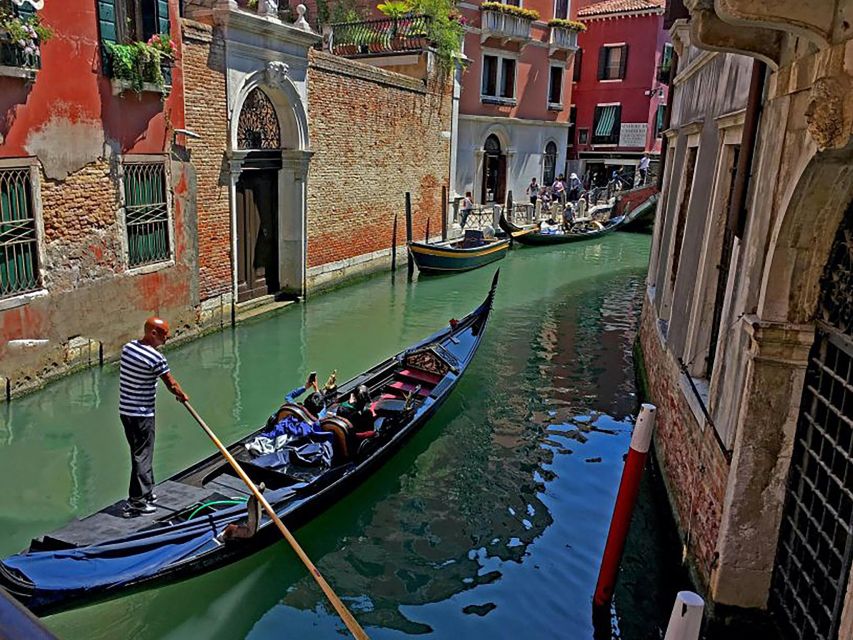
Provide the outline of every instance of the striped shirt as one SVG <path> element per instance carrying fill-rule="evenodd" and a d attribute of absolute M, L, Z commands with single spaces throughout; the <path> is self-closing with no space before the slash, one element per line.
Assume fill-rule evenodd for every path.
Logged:
<path fill-rule="evenodd" d="M 119 414 L 129 416 L 154 416 L 155 410 L 155 399 L 157 378 L 169 372 L 169 368 L 166 358 L 155 349 L 136 340 L 124 344 L 121 352 L 120 365 L 120 387 Z"/>

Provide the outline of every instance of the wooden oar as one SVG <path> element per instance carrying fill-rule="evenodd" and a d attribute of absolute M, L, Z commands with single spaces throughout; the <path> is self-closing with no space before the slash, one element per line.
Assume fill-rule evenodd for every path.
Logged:
<path fill-rule="evenodd" d="M 274 510 L 236 460 L 199 415 L 189 402 L 184 402 L 187 409 L 247 486 L 269 516 L 273 520 L 284 537 L 296 553 L 329 600 L 336 611 L 354 637 L 360 640 L 368 640 L 369 637 L 330 586 L 290 532 L 277 515 Z"/>

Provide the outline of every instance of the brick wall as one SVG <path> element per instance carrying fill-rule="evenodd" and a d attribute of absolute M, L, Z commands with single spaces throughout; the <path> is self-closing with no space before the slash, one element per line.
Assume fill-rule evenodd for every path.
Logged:
<path fill-rule="evenodd" d="M 450 87 L 434 78 L 427 86 L 419 80 L 313 50 L 310 55 L 308 105 L 312 157 L 308 185 L 308 268 L 315 267 L 390 248 L 394 214 L 398 213 L 398 244 L 405 243 L 404 195 L 407 190 L 412 193 L 414 238 L 423 238 L 428 217 L 432 234 L 440 231 L 441 187 L 447 184 L 450 156 L 450 140 L 441 133 L 450 131 L 451 105 Z"/>
<path fill-rule="evenodd" d="M 228 127 L 226 105 L 225 50 L 223 41 L 214 35 L 212 27 L 189 20 L 183 20 L 183 59 L 185 83 L 185 116 L 188 129 L 202 136 L 200 140 L 188 140 L 187 144 L 196 173 L 200 299 L 205 300 L 231 291 L 231 269 L 230 212 L 227 174 L 222 175 L 228 169 L 223 165 L 228 139 Z"/>
<path fill-rule="evenodd" d="M 123 247 L 125 229 L 118 214 L 120 201 L 118 184 L 114 164 L 102 158 L 67 176 L 65 180 L 48 180 L 40 170 L 41 219 L 43 232 L 40 244 L 43 295 L 0 311 L 0 378 L 8 380 L 12 394 L 23 393 L 79 365 L 97 364 L 100 345 L 106 358 L 114 357 L 124 342 L 139 335 L 144 319 L 154 312 L 168 318 L 178 336 L 193 331 L 196 322 L 195 265 L 194 255 L 185 248 L 191 245 L 192 232 L 187 214 L 185 164 L 178 162 L 171 163 L 175 263 L 146 272 L 128 272 Z M 81 355 L 72 348 L 81 341 L 92 341 L 94 347 Z"/>
<path fill-rule="evenodd" d="M 683 541 L 689 536 L 689 546 L 695 574 L 702 586 L 707 588 L 716 562 L 716 553 L 729 468 L 729 464 L 714 434 L 714 426 L 706 425 L 703 431 L 685 397 L 680 381 L 682 374 L 677 364 L 663 347 L 657 327 L 654 306 L 647 297 L 642 313 L 640 339 L 650 401 L 658 406 L 654 444 L 673 510 Z"/>

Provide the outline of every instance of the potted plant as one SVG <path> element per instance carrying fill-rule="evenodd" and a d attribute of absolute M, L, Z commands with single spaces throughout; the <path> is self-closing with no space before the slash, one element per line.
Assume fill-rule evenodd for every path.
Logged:
<path fill-rule="evenodd" d="M 0 7 L 0 64 L 26 68 L 38 68 L 40 64 L 40 44 L 50 39 L 53 34 L 52 30 L 41 22 L 40 18 L 36 15 L 28 19 L 22 19 L 8 10 Z"/>
<path fill-rule="evenodd" d="M 377 5 L 377 9 L 392 20 L 389 31 L 388 38 L 390 46 L 393 50 L 399 50 L 405 48 L 406 44 L 405 35 L 406 25 L 401 30 L 400 19 L 406 17 L 411 11 L 411 7 L 409 3 L 403 0 L 388 0 L 387 2 Z"/>

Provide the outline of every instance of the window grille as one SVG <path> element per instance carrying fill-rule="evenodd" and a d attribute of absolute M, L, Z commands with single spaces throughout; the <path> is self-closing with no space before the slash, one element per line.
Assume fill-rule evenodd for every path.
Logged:
<path fill-rule="evenodd" d="M 124 164 L 123 184 L 124 188 L 125 216 L 128 250 L 128 265 L 133 267 L 165 261 L 171 258 L 168 208 L 167 204 L 165 166 L 163 162 Z"/>
<path fill-rule="evenodd" d="M 839 231 L 824 275 L 815 343 L 809 358 L 792 456 L 770 597 L 770 607 L 783 628 L 791 638 L 828 640 L 837 638 L 853 556 L 853 395 L 853 323 L 853 298 L 849 293 L 853 279 L 853 219 L 848 209 L 846 222 Z"/>
<path fill-rule="evenodd" d="M 0 298 L 30 291 L 39 288 L 38 247 L 35 214 L 32 193 L 31 173 L 29 168 L 17 168 L 13 169 L 0 169 Z"/>
<path fill-rule="evenodd" d="M 553 142 L 549 142 L 546 146 L 544 157 L 544 163 L 543 184 L 549 186 L 553 184 L 555 180 L 555 175 L 557 155 L 557 145 Z"/>

